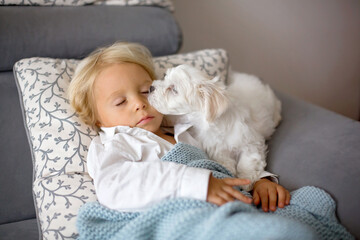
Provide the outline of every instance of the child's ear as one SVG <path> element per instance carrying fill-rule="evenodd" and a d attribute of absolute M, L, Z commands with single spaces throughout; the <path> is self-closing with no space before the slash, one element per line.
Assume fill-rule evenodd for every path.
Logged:
<path fill-rule="evenodd" d="M 95 124 L 99 129 L 101 127 L 101 123 L 98 121 L 97 120 Z"/>

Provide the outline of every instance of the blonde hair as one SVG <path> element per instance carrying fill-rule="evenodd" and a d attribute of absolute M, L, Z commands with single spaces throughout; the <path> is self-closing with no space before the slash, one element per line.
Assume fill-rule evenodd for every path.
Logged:
<path fill-rule="evenodd" d="M 101 71 L 112 64 L 123 63 L 134 63 L 139 65 L 145 69 L 153 80 L 156 78 L 151 53 L 145 46 L 136 43 L 118 42 L 109 46 L 97 49 L 88 56 L 82 60 L 76 68 L 74 76 L 69 85 L 68 94 L 71 105 L 75 110 L 83 121 L 97 130 L 99 130 L 96 125 L 97 121 L 96 113 L 95 100 L 93 97 L 93 88 L 95 80 Z"/>

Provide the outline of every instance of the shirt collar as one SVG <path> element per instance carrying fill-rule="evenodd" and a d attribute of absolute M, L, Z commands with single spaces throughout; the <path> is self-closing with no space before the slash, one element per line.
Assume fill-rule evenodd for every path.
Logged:
<path fill-rule="evenodd" d="M 100 127 L 101 131 L 99 133 L 100 139 L 103 144 L 108 141 L 112 139 L 116 134 L 121 133 L 127 133 L 133 135 L 137 134 L 138 133 L 142 133 L 147 132 L 147 130 L 140 128 L 136 127 L 132 128 L 128 126 L 115 126 L 113 127 Z M 174 136 L 175 140 L 178 141 L 178 136 L 186 131 L 191 127 L 192 127 L 192 124 L 188 123 L 176 123 L 173 128 L 173 131 L 171 129 L 172 127 L 169 128 L 165 127 L 167 132 L 173 132 Z"/>
<path fill-rule="evenodd" d="M 100 138 L 102 143 L 104 143 L 109 140 L 113 138 L 116 133 L 125 132 L 132 128 L 128 127 L 130 126 L 117 126 L 113 127 L 101 127 L 101 131 L 99 132 Z"/>

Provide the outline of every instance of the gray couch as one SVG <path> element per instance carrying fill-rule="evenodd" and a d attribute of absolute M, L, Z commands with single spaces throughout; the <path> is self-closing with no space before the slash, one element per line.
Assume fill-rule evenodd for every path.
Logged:
<path fill-rule="evenodd" d="M 181 44 L 181 32 L 170 12 L 159 7 L 120 7 L 110 6 L 60 7 L 10 7 L 0 7 L 0 131 L 2 136 L 0 140 L 0 170 L 0 239 L 37 239 L 39 235 L 32 193 L 32 162 L 17 90 L 12 71 L 13 64 L 19 59 L 37 56 L 60 58 L 82 58 L 98 46 L 106 45 L 118 40 L 135 41 L 146 45 L 155 56 L 166 55 L 177 52 Z M 359 206 L 360 192 L 360 123 L 278 92 L 283 105 L 283 120 L 269 144 L 268 170 L 279 175 L 281 183 L 291 191 L 305 185 L 319 186 L 329 192 L 338 204 L 337 215 L 345 227 L 358 238 L 360 238 L 360 210 Z"/>

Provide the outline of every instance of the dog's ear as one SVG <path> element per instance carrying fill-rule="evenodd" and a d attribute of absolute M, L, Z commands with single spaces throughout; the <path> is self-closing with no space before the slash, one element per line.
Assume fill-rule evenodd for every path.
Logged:
<path fill-rule="evenodd" d="M 215 78 L 199 85 L 199 91 L 202 98 L 203 107 L 202 110 L 204 111 L 206 119 L 208 122 L 212 122 L 217 118 L 223 114 L 227 109 L 229 104 L 229 100 L 225 93 L 225 87 L 223 84 L 219 84 L 219 81 L 216 76 Z"/>

